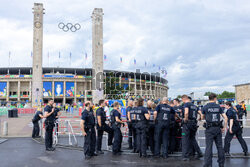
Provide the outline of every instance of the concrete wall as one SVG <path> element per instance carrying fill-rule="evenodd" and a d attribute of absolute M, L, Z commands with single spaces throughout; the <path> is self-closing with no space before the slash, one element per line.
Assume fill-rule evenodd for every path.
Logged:
<path fill-rule="evenodd" d="M 244 101 L 245 101 L 246 104 L 250 104 L 250 84 L 244 84 L 246 85 L 241 85 L 235 86 L 236 100 L 237 102 Z"/>

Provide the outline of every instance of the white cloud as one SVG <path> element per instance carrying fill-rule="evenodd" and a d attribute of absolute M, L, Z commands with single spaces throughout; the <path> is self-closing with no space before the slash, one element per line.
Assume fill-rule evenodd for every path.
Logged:
<path fill-rule="evenodd" d="M 44 4 L 45 11 L 44 20 L 44 66 L 48 66 L 48 61 L 47 54 L 50 53 L 50 66 L 59 66 L 58 52 L 61 52 L 60 66 L 69 67 L 69 53 L 72 52 L 72 60 L 71 67 L 91 67 L 91 54 L 92 50 L 91 33 L 91 21 L 90 17 L 94 8 L 99 7 L 104 8 L 104 52 L 108 57 L 108 61 L 105 62 L 105 69 L 127 70 L 134 70 L 139 67 L 142 71 L 155 71 L 159 66 L 163 66 L 167 68 L 170 90 L 169 94 L 173 97 L 179 94 L 188 93 L 195 91 L 219 91 L 228 90 L 233 91 L 232 85 L 240 83 L 249 82 L 250 61 L 249 57 L 250 53 L 250 2 L 246 0 L 241 1 L 229 0 L 213 0 L 209 1 L 205 0 L 184 0 L 180 1 L 172 0 L 167 1 L 163 0 L 156 1 L 150 0 L 127 1 L 117 0 L 109 0 L 105 1 L 101 0 L 71 0 L 73 1 L 59 0 L 49 1 L 41 0 Z M 2 67 L 8 65 L 8 52 L 11 51 L 11 58 L 12 66 L 31 66 L 30 52 L 32 49 L 32 9 L 34 0 L 28 0 L 24 2 L 16 0 L 10 1 L 0 0 L 1 4 L 0 17 L 1 32 L 0 37 L 0 53 L 1 57 L 0 66 Z M 70 32 L 66 33 L 58 29 L 57 25 L 61 21 L 65 23 L 70 22 L 75 23 L 79 22 L 82 26 L 81 30 L 75 33 Z M 85 63 L 84 52 L 88 52 L 88 59 Z M 120 56 L 123 56 L 123 63 L 120 65 Z M 137 61 L 137 65 L 135 67 L 133 61 L 135 57 Z M 152 70 L 152 64 L 157 64 L 156 68 Z M 147 61 L 147 67 L 144 67 L 144 61 Z"/>

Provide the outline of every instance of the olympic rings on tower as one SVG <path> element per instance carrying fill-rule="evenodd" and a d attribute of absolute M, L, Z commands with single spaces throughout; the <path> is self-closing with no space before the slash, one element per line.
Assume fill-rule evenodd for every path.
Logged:
<path fill-rule="evenodd" d="M 74 25 L 71 23 L 63 24 L 65 23 L 61 22 L 58 24 L 59 29 L 61 29 L 65 32 L 69 31 L 70 30 L 72 32 L 76 32 L 76 31 L 81 29 L 81 25 L 78 23 L 74 24 Z"/>

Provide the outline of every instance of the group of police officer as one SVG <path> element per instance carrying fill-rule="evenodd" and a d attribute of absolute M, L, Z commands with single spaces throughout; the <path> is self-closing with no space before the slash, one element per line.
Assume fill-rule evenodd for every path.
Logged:
<path fill-rule="evenodd" d="M 32 120 L 34 126 L 33 127 L 32 138 L 36 138 L 40 137 L 39 134 L 40 129 L 39 127 L 39 123 L 38 123 L 40 119 L 45 118 L 44 125 L 45 123 L 45 145 L 46 151 L 54 151 L 55 149 L 56 148 L 52 146 L 53 142 L 53 130 L 56 125 L 57 130 L 58 132 L 58 125 L 56 122 L 56 121 L 61 114 L 60 109 L 56 107 L 56 103 L 51 99 L 48 101 L 48 105 L 44 108 L 44 115 L 42 112 L 41 108 L 38 108 L 37 111 Z"/>
<path fill-rule="evenodd" d="M 209 94 L 209 103 L 201 108 L 198 107 L 191 102 L 191 98 L 186 95 L 182 96 L 183 105 L 180 105 L 180 101 L 176 99 L 170 103 L 166 97 L 157 105 L 149 100 L 147 103 L 147 107 L 144 107 L 144 100 L 141 98 L 128 102 L 127 112 L 127 122 L 129 130 L 129 147 L 133 153 L 139 153 L 139 157 L 147 157 L 147 149 L 149 148 L 155 157 L 160 157 L 167 158 L 168 154 L 181 148 L 183 161 L 188 161 L 193 154 L 198 159 L 203 156 L 195 137 L 198 127 L 198 120 L 205 120 L 204 126 L 205 132 L 206 148 L 204 158 L 205 162 L 204 167 L 212 166 L 212 150 L 213 142 L 215 142 L 218 153 L 218 163 L 220 167 L 224 167 L 225 153 L 229 156 L 230 143 L 234 135 L 237 137 L 243 149 L 244 155 L 248 156 L 248 149 L 246 143 L 242 137 L 242 125 L 237 116 L 239 111 L 228 101 L 225 106 L 226 114 L 220 105 L 216 104 L 217 100 L 217 96 L 214 94 Z M 107 118 L 104 109 L 104 100 L 100 100 L 99 107 L 96 112 L 97 123 L 96 123 L 95 115 L 93 111 L 91 102 L 85 102 L 85 109 L 82 113 L 81 128 L 84 137 L 85 135 L 84 150 L 85 158 L 90 158 L 104 153 L 101 149 L 103 132 L 106 131 L 108 134 L 108 145 L 112 147 L 113 155 L 120 155 L 121 153 L 122 136 L 121 127 L 124 126 L 124 122 L 121 118 L 121 113 L 118 102 L 113 103 L 113 109 L 110 113 L 110 124 L 106 124 Z M 222 134 L 228 126 L 229 127 L 226 134 L 224 149 L 222 142 Z M 97 143 L 96 140 L 96 134 L 95 127 L 97 125 Z"/>

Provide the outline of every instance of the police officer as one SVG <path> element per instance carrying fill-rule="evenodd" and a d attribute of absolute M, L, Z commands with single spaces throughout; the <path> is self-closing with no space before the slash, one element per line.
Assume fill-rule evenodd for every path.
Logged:
<path fill-rule="evenodd" d="M 46 129 L 45 138 L 45 146 L 47 151 L 53 151 L 56 149 L 52 147 L 53 137 L 53 130 L 54 126 L 55 116 L 54 111 L 55 113 L 55 108 L 53 108 L 53 103 L 55 102 L 51 99 L 52 100 L 49 100 L 48 104 L 44 109 L 44 118 L 46 118 L 45 123 L 45 131 Z"/>
<path fill-rule="evenodd" d="M 85 137 L 84 146 L 84 151 L 85 159 L 88 159 L 92 157 L 92 156 L 96 156 L 98 154 L 95 154 L 96 140 L 95 122 L 95 119 L 91 104 L 91 102 L 87 101 L 85 104 L 85 109 L 82 113 L 81 121 L 80 124 L 83 136 Z"/>
<path fill-rule="evenodd" d="M 154 156 L 156 157 L 160 157 L 160 153 L 161 143 L 162 140 L 163 147 L 162 154 L 163 154 L 163 158 L 167 158 L 168 156 L 168 150 L 169 134 L 170 118 L 170 114 L 172 113 L 174 114 L 175 112 L 173 108 L 167 104 L 168 102 L 168 101 L 167 97 L 164 97 L 161 104 L 160 104 L 156 107 L 156 111 L 154 112 L 155 124 L 155 135 L 154 139 L 155 143 L 155 147 Z"/>
<path fill-rule="evenodd" d="M 128 116 L 129 110 L 130 112 L 133 108 L 133 101 L 131 100 L 129 101 L 128 102 L 128 107 L 126 109 L 126 116 L 127 118 L 128 132 L 129 130 L 128 135 L 128 139 L 129 149 L 133 149 L 133 143 L 132 145 L 133 142 L 132 137 L 133 139 L 132 135 L 133 137 L 133 130 L 132 123 L 129 121 Z"/>
<path fill-rule="evenodd" d="M 176 137 L 175 141 L 176 139 L 175 151 L 180 151 L 182 150 L 181 143 L 182 133 L 181 124 L 182 118 L 181 120 L 182 116 L 182 106 L 180 104 L 180 100 L 177 98 L 173 100 L 174 105 L 173 109 L 174 107 L 175 112 L 178 116 L 177 118 L 179 119 L 175 119 L 175 127 L 176 133 Z"/>
<path fill-rule="evenodd" d="M 213 93 L 212 92 L 209 96 L 209 98 L 210 102 L 202 108 L 202 119 L 204 119 L 205 117 L 206 122 L 204 125 L 205 129 L 206 127 L 205 133 L 206 145 L 205 156 L 204 158 L 205 162 L 204 167 L 211 167 L 212 165 L 212 157 L 213 151 L 212 153 L 213 141 L 214 141 L 216 145 L 218 153 L 218 161 L 219 167 L 224 167 L 224 163 L 225 159 L 224 151 L 222 145 L 222 132 L 224 132 L 225 128 L 227 125 L 227 120 L 228 120 L 226 115 L 218 104 L 216 104 L 217 99 L 217 95 Z M 224 118 L 224 126 L 222 125 L 221 116 Z"/>
<path fill-rule="evenodd" d="M 241 121 L 242 118 L 243 120 L 244 110 L 242 106 L 242 103 L 241 102 L 235 106 L 237 110 L 237 113 L 238 117 Z M 242 124 L 242 121 L 239 122 Z"/>
<path fill-rule="evenodd" d="M 56 105 L 56 103 L 54 103 L 53 106 L 55 109 L 54 113 L 55 115 L 55 125 L 56 131 L 58 133 L 56 133 L 58 137 L 59 125 L 58 121 L 57 121 L 59 117 L 61 114 L 60 110 Z"/>
<path fill-rule="evenodd" d="M 156 108 L 156 106 L 152 101 L 148 101 L 147 105 L 149 106 L 147 108 L 150 113 L 150 118 L 148 122 L 149 122 L 148 125 L 148 134 L 147 132 L 148 140 L 148 145 L 150 148 L 151 153 L 154 155 L 154 139 L 155 127 L 154 112 Z"/>
<path fill-rule="evenodd" d="M 39 124 L 39 120 L 43 118 L 43 114 L 41 110 L 41 108 L 38 108 L 36 113 L 32 120 L 33 125 L 32 138 L 38 138 L 39 136 L 40 129 Z"/>
<path fill-rule="evenodd" d="M 138 106 L 135 111 L 137 119 L 138 123 L 137 121 L 135 128 L 136 126 L 136 134 L 137 144 L 137 148 L 139 152 L 139 156 L 142 157 L 147 157 L 147 152 L 146 154 L 147 148 L 147 134 L 146 136 L 147 130 L 147 120 L 149 120 L 150 116 L 150 114 L 148 110 L 144 107 L 143 108 L 144 103 L 144 99 L 140 98 L 138 100 Z"/>
<path fill-rule="evenodd" d="M 192 104 L 190 99 L 187 95 L 183 95 L 182 98 L 182 100 L 184 104 L 183 124 L 182 135 L 183 133 L 182 142 L 182 155 L 183 161 L 185 161 L 189 160 L 190 149 L 192 153 L 193 148 L 195 153 L 196 151 L 197 153 L 196 158 L 198 159 L 201 157 L 203 157 L 202 153 L 195 138 L 198 126 L 197 125 L 197 121 L 198 107 L 196 107 L 193 103 Z M 199 113 L 200 115 L 202 114 L 200 113 Z"/>
<path fill-rule="evenodd" d="M 112 128 L 109 127 L 106 123 L 107 118 L 106 116 L 106 112 L 104 110 L 105 105 L 105 101 L 104 100 L 100 100 L 99 103 L 99 107 L 96 112 L 97 122 L 97 137 L 97 154 L 103 154 L 105 153 L 101 150 L 102 146 L 102 141 L 103 133 L 104 131 L 108 133 L 108 146 L 111 146 L 112 144 L 113 136 L 113 132 Z"/>
<path fill-rule="evenodd" d="M 132 138 L 133 144 L 133 149 L 132 153 L 138 153 L 137 145 L 136 132 L 136 125 L 138 121 L 137 120 L 136 114 L 136 110 L 138 106 L 138 104 L 137 100 L 134 100 L 133 108 L 132 109 L 128 111 L 128 122 L 131 124 L 132 128 L 132 132 L 133 140 Z"/>
<path fill-rule="evenodd" d="M 228 118 L 228 122 L 229 128 L 226 134 L 225 139 L 225 144 L 224 149 L 226 156 L 230 156 L 230 152 L 229 154 L 230 148 L 230 142 L 235 134 L 239 142 L 240 143 L 243 150 L 245 156 L 248 156 L 248 148 L 245 141 L 242 137 L 242 127 L 240 123 L 237 119 L 237 115 L 235 110 L 232 106 L 231 102 L 226 102 L 225 109 L 226 107 L 227 111 L 226 114 Z"/>
<path fill-rule="evenodd" d="M 175 150 L 176 142 L 176 131 L 177 133 L 175 126 L 175 113 L 171 113 L 170 116 L 170 121 L 169 134 L 170 138 L 169 136 L 169 147 L 168 152 L 169 154 L 173 154 L 174 150 Z M 173 101 L 169 101 L 171 102 L 169 103 L 171 107 L 173 107 L 174 110 L 174 103 Z M 175 111 L 176 113 L 176 110 Z"/>
<path fill-rule="evenodd" d="M 111 125 L 114 132 L 113 150 L 113 155 L 120 155 L 122 151 L 121 150 L 122 139 L 121 126 L 122 124 L 124 127 L 124 124 L 121 119 L 121 113 L 119 111 L 119 104 L 118 102 L 114 102 L 113 107 L 113 109 L 110 114 L 111 120 Z"/>

